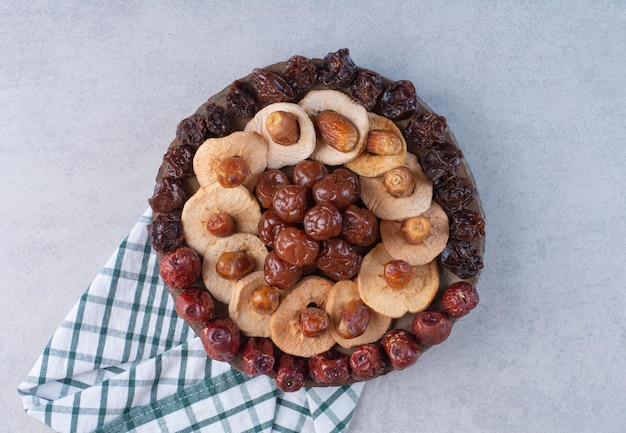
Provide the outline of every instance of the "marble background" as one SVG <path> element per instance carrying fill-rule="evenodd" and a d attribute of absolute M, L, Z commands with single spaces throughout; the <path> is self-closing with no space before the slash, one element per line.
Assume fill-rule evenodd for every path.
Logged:
<path fill-rule="evenodd" d="M 56 327 L 147 206 L 157 168 L 179 122 L 210 96 L 253 68 L 284 60 L 296 53 L 315 58 L 347 46 L 356 63 L 394 79 L 412 79 L 420 96 L 437 112 L 446 116 L 474 173 L 487 218 L 488 239 L 485 266 L 479 285 L 481 305 L 457 326 L 448 341 L 423 356 L 415 367 L 367 383 L 349 432 L 622 432 L 626 425 L 626 373 L 626 302 L 624 278 L 626 223 L 626 59 L 626 5 L 619 1 L 418 1 L 314 1 L 269 1 L 261 2 L 231 1 L 196 2 L 0 2 L 0 274 L 3 280 L 0 325 L 0 432 L 45 432 L 49 429 L 25 416 L 15 388 L 33 364 Z"/>

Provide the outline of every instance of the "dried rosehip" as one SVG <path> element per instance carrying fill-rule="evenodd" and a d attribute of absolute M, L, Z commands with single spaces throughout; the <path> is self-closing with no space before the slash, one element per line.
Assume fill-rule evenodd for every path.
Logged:
<path fill-rule="evenodd" d="M 287 61 L 281 75 L 284 79 L 292 88 L 295 94 L 299 96 L 314 87 L 318 80 L 318 72 L 317 67 L 313 61 L 303 56 L 294 55 Z"/>
<path fill-rule="evenodd" d="M 241 336 L 238 326 L 229 318 L 216 318 L 207 322 L 204 326 L 200 335 L 203 346 L 208 356 L 212 359 L 219 361 L 227 362 L 232 361 L 240 349 L 241 343 Z"/>
<path fill-rule="evenodd" d="M 379 347 L 373 344 L 367 344 L 356 348 L 349 358 L 349 360 L 352 378 L 358 381 L 365 381 L 381 375 L 384 372 L 386 365 L 383 355 Z"/>
<path fill-rule="evenodd" d="M 479 212 L 468 209 L 464 209 L 452 213 L 450 220 L 450 238 L 468 241 L 472 241 L 484 237 L 485 233 L 485 223 L 483 217 Z"/>
<path fill-rule="evenodd" d="M 253 88 L 248 84 L 239 80 L 235 80 L 230 86 L 226 97 L 228 109 L 232 111 L 237 116 L 245 118 L 253 117 L 259 109 L 260 104 Z"/>
<path fill-rule="evenodd" d="M 297 266 L 304 266 L 313 263 L 317 257 L 320 249 L 319 243 L 306 234 L 304 230 L 294 227 L 285 227 L 276 237 L 274 243 L 275 251 L 280 258 L 288 263 Z"/>
<path fill-rule="evenodd" d="M 330 350 L 321 354 L 316 355 L 310 358 L 308 362 L 310 376 L 317 384 L 338 384 L 344 381 L 350 377 L 350 367 L 348 355 L 339 352 L 334 350 Z"/>
<path fill-rule="evenodd" d="M 416 114 L 412 116 L 404 132 L 404 135 L 409 146 L 422 150 L 429 148 L 434 143 L 441 143 L 445 142 L 445 131 L 447 127 L 447 123 L 446 118 L 435 113 L 427 113 L 423 114 Z"/>
<path fill-rule="evenodd" d="M 161 253 L 167 253 L 185 245 L 180 217 L 174 214 L 158 214 L 147 227 L 152 245 L 155 250 Z"/>
<path fill-rule="evenodd" d="M 273 208 L 281 219 L 288 223 L 293 223 L 302 222 L 306 211 L 309 205 L 306 187 L 298 185 L 282 185 L 277 188 L 274 194 L 274 199 L 272 203 Z"/>
<path fill-rule="evenodd" d="M 347 241 L 354 245 L 363 247 L 368 246 L 374 243 L 378 237 L 379 229 L 378 221 L 375 215 L 367 209 L 360 208 L 355 205 L 351 204 L 345 210 L 342 216 L 342 226 L 341 237 Z"/>
<path fill-rule="evenodd" d="M 177 125 L 176 136 L 181 143 L 184 144 L 190 145 L 196 148 L 205 141 L 208 136 L 208 132 L 205 120 L 200 114 L 195 114 L 183 120 Z"/>
<path fill-rule="evenodd" d="M 449 286 L 444 292 L 442 299 L 442 303 L 445 311 L 452 317 L 457 318 L 465 316 L 467 314 L 479 304 L 479 296 L 474 286 L 468 282 L 460 281 Z"/>
<path fill-rule="evenodd" d="M 384 89 L 384 85 L 382 76 L 376 72 L 365 69 L 359 69 L 351 88 L 351 94 L 354 99 L 362 104 L 370 112 L 376 105 L 380 96 Z"/>
<path fill-rule="evenodd" d="M 167 177 L 178 179 L 184 179 L 193 176 L 193 165 L 194 147 L 188 144 L 181 144 L 170 147 L 163 158 L 163 162 L 162 166 L 165 171 Z"/>
<path fill-rule="evenodd" d="M 302 268 L 291 264 L 281 259 L 275 251 L 271 251 L 266 256 L 264 264 L 264 278 L 267 283 L 282 290 L 289 290 L 293 288 L 300 279 L 303 273 Z"/>
<path fill-rule="evenodd" d="M 342 227 L 342 216 L 338 209 L 329 202 L 323 201 L 308 209 L 304 216 L 303 225 L 305 231 L 309 236 L 315 240 L 326 240 L 340 235 Z"/>
<path fill-rule="evenodd" d="M 200 323 L 208 321 L 213 315 L 215 308 L 213 299 L 207 290 L 197 287 L 192 287 L 185 290 L 178 295 L 175 300 L 175 308 L 178 315 L 185 320 L 189 322 L 196 322 Z"/>
<path fill-rule="evenodd" d="M 291 183 L 288 177 L 281 170 L 266 170 L 258 177 L 255 190 L 255 194 L 262 207 L 271 210 L 276 190 L 280 187 Z"/>
<path fill-rule="evenodd" d="M 201 264 L 199 255 L 195 251 L 188 247 L 181 247 L 164 255 L 159 265 L 159 275 L 166 285 L 175 289 L 184 289 L 189 287 L 200 277 L 201 271 Z"/>
<path fill-rule="evenodd" d="M 356 275 L 360 269 L 362 261 L 362 256 L 347 242 L 339 238 L 332 238 L 323 242 L 322 249 L 317 259 L 317 268 L 321 271 L 328 277 L 336 281 L 349 279 Z"/>
<path fill-rule="evenodd" d="M 397 370 L 402 370 L 416 363 L 421 353 L 417 342 L 413 336 L 407 331 L 403 329 L 392 329 L 385 334 L 381 340 L 381 343 L 389 359 L 391 365 Z"/>
<path fill-rule="evenodd" d="M 435 198 L 441 206 L 450 211 L 455 211 L 466 208 L 476 196 L 476 188 L 471 182 L 463 178 L 455 176 L 443 185 L 435 189 L 434 194 Z"/>
<path fill-rule="evenodd" d="M 463 156 L 461 151 L 455 145 L 447 143 L 435 143 L 424 152 L 421 162 L 424 172 L 435 185 L 456 175 L 459 166 Z"/>
<path fill-rule="evenodd" d="M 382 115 L 392 120 L 401 120 L 410 117 L 413 113 L 417 111 L 419 106 L 415 88 L 412 82 L 405 80 L 401 80 L 392 83 L 386 87 L 382 94 L 380 102 Z"/>
<path fill-rule="evenodd" d="M 472 244 L 466 241 L 451 239 L 442 252 L 440 256 L 441 264 L 460 278 L 465 279 L 473 277 L 477 275 L 483 267 L 483 261 L 481 255 Z"/>
<path fill-rule="evenodd" d="M 319 76 L 321 82 L 328 87 L 332 89 L 337 89 L 349 87 L 357 75 L 357 67 L 351 58 L 348 49 L 344 48 L 334 52 L 328 53 L 324 58 L 320 69 Z"/>
<path fill-rule="evenodd" d="M 439 344 L 445 340 L 450 335 L 452 328 L 452 320 L 449 315 L 442 311 L 436 310 L 429 311 L 424 311 L 419 313 L 413 318 L 411 330 L 417 341 L 421 344 L 429 346 Z"/>
<path fill-rule="evenodd" d="M 226 109 L 214 103 L 209 103 L 203 107 L 206 114 L 206 118 L 205 120 L 207 129 L 211 135 L 218 137 L 222 137 L 231 133 L 232 129 Z"/>
<path fill-rule="evenodd" d="M 261 101 L 268 104 L 273 103 L 290 101 L 295 98 L 295 94 L 293 88 L 279 75 L 270 71 L 258 68 L 253 70 L 253 78 L 256 85 L 258 95 Z"/>
<path fill-rule="evenodd" d="M 153 211 L 164 213 L 172 212 L 181 209 L 188 197 L 184 189 L 181 181 L 173 178 L 165 177 L 157 180 L 155 186 L 153 196 L 148 201 L 149 204 Z"/>
<path fill-rule="evenodd" d="M 280 356 L 278 366 L 275 372 L 275 379 L 277 387 L 284 392 L 295 392 L 302 388 L 308 374 L 308 367 L 307 363 L 304 359 L 298 358 L 288 354 L 284 354 Z"/>
<path fill-rule="evenodd" d="M 322 309 L 315 307 L 308 307 L 300 311 L 299 321 L 302 334 L 309 338 L 313 338 L 321 335 L 327 330 L 330 324 L 328 314 Z"/>
<path fill-rule="evenodd" d="M 250 337 L 242 349 L 242 370 L 250 376 L 254 376 L 258 374 L 267 374 L 273 369 L 275 362 L 273 342 L 265 338 L 257 337 Z"/>

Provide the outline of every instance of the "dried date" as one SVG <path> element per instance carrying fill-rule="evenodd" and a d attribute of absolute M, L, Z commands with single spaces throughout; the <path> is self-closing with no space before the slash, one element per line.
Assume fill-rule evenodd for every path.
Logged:
<path fill-rule="evenodd" d="M 376 105 L 380 96 L 384 89 L 384 85 L 382 76 L 376 72 L 365 69 L 359 69 L 355 79 L 351 86 L 351 93 L 352 97 L 363 105 L 370 112 Z"/>
<path fill-rule="evenodd" d="M 413 113 L 417 111 L 419 106 L 415 88 L 411 81 L 405 80 L 400 80 L 392 83 L 385 88 L 381 97 L 381 114 L 386 117 L 392 120 L 401 120 L 410 117 Z"/>
<path fill-rule="evenodd" d="M 324 58 L 320 69 L 319 76 L 321 82 L 328 87 L 332 89 L 337 89 L 349 87 L 356 77 L 358 68 L 350 57 L 348 48 L 344 48 L 334 52 L 328 53 Z"/>
<path fill-rule="evenodd" d="M 226 98 L 228 109 L 232 111 L 237 116 L 245 118 L 253 117 L 259 109 L 260 104 L 254 89 L 247 83 L 236 79 L 230 86 Z"/>
<path fill-rule="evenodd" d="M 440 255 L 441 264 L 460 278 L 464 279 L 473 277 L 477 275 L 483 267 L 483 262 L 482 257 L 473 245 L 467 241 L 451 239 Z"/>
<path fill-rule="evenodd" d="M 253 69 L 253 77 L 257 90 L 258 95 L 261 101 L 265 103 L 287 102 L 292 100 L 296 97 L 293 88 L 278 74 L 259 68 Z"/>

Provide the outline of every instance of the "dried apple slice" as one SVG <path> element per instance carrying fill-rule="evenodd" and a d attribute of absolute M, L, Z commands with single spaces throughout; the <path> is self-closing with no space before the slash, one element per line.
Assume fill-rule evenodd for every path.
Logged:
<path fill-rule="evenodd" d="M 208 230 L 207 223 L 212 216 L 218 213 L 226 214 L 232 218 L 236 231 L 246 233 L 257 234 L 261 213 L 260 205 L 250 191 L 243 186 L 232 188 L 225 188 L 216 183 L 209 186 L 199 188 L 196 192 L 186 203 L 181 214 L 181 221 L 184 237 L 188 245 L 203 257 L 208 248 L 218 237 Z"/>
<path fill-rule="evenodd" d="M 400 221 L 381 220 L 379 227 L 383 246 L 390 255 L 395 259 L 403 260 L 413 266 L 425 264 L 431 262 L 442 252 L 446 245 L 449 237 L 449 222 L 446 212 L 434 200 L 428 210 L 419 216 L 410 218 L 404 222 Z M 425 233 L 414 233 L 424 230 L 423 225 L 428 226 Z M 415 220 L 423 219 L 426 221 L 415 221 L 415 224 L 410 224 Z M 415 228 L 411 225 L 419 225 L 423 227 Z"/>
<path fill-rule="evenodd" d="M 400 130 L 394 122 L 382 116 L 372 113 L 368 113 L 369 127 L 368 137 L 364 151 L 357 157 L 353 160 L 346 163 L 346 167 L 361 176 L 370 177 L 374 177 L 382 175 L 393 168 L 403 164 L 407 154 L 407 144 Z"/>
<path fill-rule="evenodd" d="M 395 259 L 384 249 L 383 244 L 379 244 L 364 257 L 361 270 L 356 280 L 358 285 L 359 295 L 365 304 L 375 311 L 385 316 L 396 318 L 401 317 L 408 312 L 415 313 L 422 311 L 431 304 L 439 288 L 439 278 L 436 260 L 426 264 L 411 267 L 410 279 L 403 287 L 394 288 L 389 285 L 384 276 L 385 265 Z"/>
<path fill-rule="evenodd" d="M 378 341 L 390 327 L 392 319 L 377 312 L 370 310 L 369 321 L 362 335 L 352 338 L 345 338 L 341 336 L 337 329 L 342 313 L 343 308 L 350 302 L 362 302 L 358 290 L 358 285 L 355 281 L 349 280 L 344 280 L 336 283 L 330 291 L 326 305 L 326 310 L 330 319 L 330 331 L 333 337 L 338 344 L 345 348 L 371 343 Z"/>
<path fill-rule="evenodd" d="M 328 165 L 342 165 L 354 159 L 361 154 L 365 146 L 369 129 L 369 122 L 366 109 L 346 94 L 336 90 L 318 90 L 310 92 L 298 103 L 313 121 L 322 113 L 333 112 L 348 120 L 356 130 L 357 138 L 351 150 L 345 151 L 340 150 L 328 144 L 322 137 L 327 134 L 341 136 L 347 133 L 336 119 L 325 123 L 324 130 L 316 129 L 316 147 L 310 158 Z"/>
<path fill-rule="evenodd" d="M 267 168 L 276 169 L 293 165 L 300 161 L 308 158 L 314 150 L 316 145 L 316 138 L 314 125 L 304 110 L 297 104 L 283 102 L 270 105 L 259 111 L 245 127 L 244 131 L 253 131 L 262 135 L 267 142 L 268 149 L 267 154 Z"/>
<path fill-rule="evenodd" d="M 402 197 L 395 195 L 390 192 L 385 184 L 384 176 L 372 177 L 360 176 L 361 189 L 361 198 L 366 206 L 379 218 L 387 220 L 403 220 L 415 215 L 419 215 L 427 210 L 431 204 L 433 191 L 433 185 L 424 173 L 420 164 L 415 155 L 407 152 L 405 161 L 402 166 L 406 167 L 412 174 L 411 183 L 405 186 L 412 189 L 409 194 Z"/>
<path fill-rule="evenodd" d="M 300 323 L 300 312 L 313 303 L 321 309 L 325 308 L 329 292 L 333 286 L 332 282 L 324 278 L 316 276 L 310 276 L 302 279 L 284 298 L 277 309 L 272 315 L 270 322 L 271 337 L 276 346 L 284 352 L 294 356 L 309 357 L 329 350 L 335 343 L 333 336 L 328 330 L 315 337 L 308 337 L 303 333 Z"/>
<path fill-rule="evenodd" d="M 231 299 L 237 280 L 223 278 L 216 270 L 216 265 L 223 253 L 229 253 L 242 252 L 247 253 L 248 257 L 252 260 L 254 265 L 251 272 L 262 271 L 263 269 L 265 258 L 268 252 L 262 241 L 256 235 L 245 233 L 236 233 L 228 237 L 216 239 L 211 246 L 204 254 L 202 270 L 203 281 L 205 285 L 214 298 L 223 303 L 229 303 Z"/>
<path fill-rule="evenodd" d="M 265 170 L 267 162 L 267 144 L 262 135 L 252 131 L 237 131 L 225 137 L 207 139 L 197 150 L 193 160 L 193 169 L 198 182 L 202 186 L 209 186 L 218 182 L 217 176 L 222 164 L 234 158 L 241 158 L 247 165 L 248 173 L 242 184 L 251 191 L 253 190 L 259 175 Z"/>

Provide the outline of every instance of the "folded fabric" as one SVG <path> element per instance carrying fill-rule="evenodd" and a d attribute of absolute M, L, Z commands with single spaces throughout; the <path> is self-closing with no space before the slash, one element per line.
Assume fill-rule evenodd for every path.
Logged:
<path fill-rule="evenodd" d="M 231 368 L 229 364 L 210 360 L 204 351 L 200 340 L 175 311 L 173 301 L 159 277 L 156 253 L 151 247 L 146 228 L 152 217 L 148 209 L 106 264 L 54 334 L 33 368 L 18 389 L 27 413 L 59 432 L 203 432 L 345 432 L 362 390 L 362 383 L 338 387 L 303 388 L 299 392 L 285 393 L 277 389 L 274 382 L 265 376 L 251 378 Z"/>

